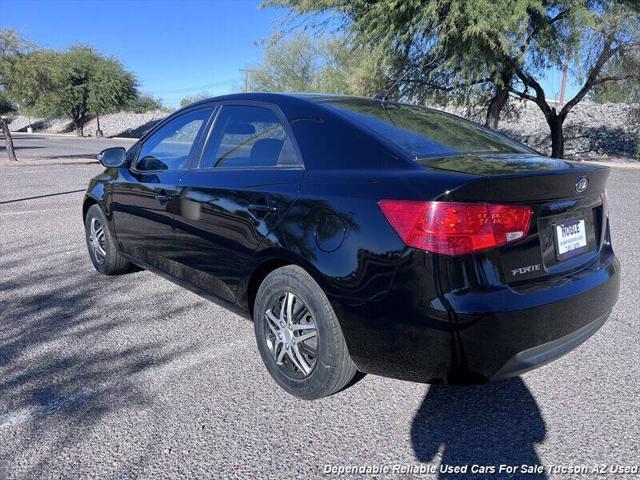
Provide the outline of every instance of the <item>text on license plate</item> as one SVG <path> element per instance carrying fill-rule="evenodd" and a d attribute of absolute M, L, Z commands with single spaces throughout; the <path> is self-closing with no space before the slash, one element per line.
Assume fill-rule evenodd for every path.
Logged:
<path fill-rule="evenodd" d="M 572 220 L 555 225 L 557 251 L 558 257 L 565 258 L 579 254 L 586 250 L 587 246 L 587 238 L 584 219 Z"/>

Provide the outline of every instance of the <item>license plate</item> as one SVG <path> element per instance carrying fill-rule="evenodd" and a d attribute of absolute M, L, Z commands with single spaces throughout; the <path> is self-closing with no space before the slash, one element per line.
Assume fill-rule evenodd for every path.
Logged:
<path fill-rule="evenodd" d="M 555 224 L 555 235 L 557 256 L 559 260 L 563 260 L 585 252 L 587 249 L 587 237 L 584 219 L 574 219 Z"/>

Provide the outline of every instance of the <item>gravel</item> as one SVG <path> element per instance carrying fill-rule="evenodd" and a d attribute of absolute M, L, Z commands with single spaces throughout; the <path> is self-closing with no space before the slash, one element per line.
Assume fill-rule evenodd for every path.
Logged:
<path fill-rule="evenodd" d="M 163 110 L 155 110 L 142 113 L 126 112 L 122 112 L 100 116 L 100 125 L 105 137 L 124 137 L 139 138 L 157 122 L 168 115 L 168 112 Z M 45 120 L 41 119 L 31 119 L 31 123 L 35 133 L 74 133 L 74 128 L 72 122 L 68 120 L 62 119 Z M 23 116 L 16 116 L 10 124 L 10 131 L 24 132 L 29 124 L 28 119 Z M 95 136 L 97 127 L 97 122 L 95 118 L 91 118 L 85 125 L 84 130 L 86 136 Z"/>
<path fill-rule="evenodd" d="M 564 124 L 565 144 L 565 154 L 570 157 L 582 158 L 635 157 L 640 158 L 640 110 L 638 106 L 616 103 L 599 104 L 584 102 L 579 104 L 570 111 Z M 539 107 L 531 102 L 512 101 L 508 106 L 499 124 L 499 131 L 545 154 L 551 154 L 551 144 L 549 128 Z M 450 108 L 444 109 L 480 123 L 484 122 L 485 111 L 481 109 Z"/>

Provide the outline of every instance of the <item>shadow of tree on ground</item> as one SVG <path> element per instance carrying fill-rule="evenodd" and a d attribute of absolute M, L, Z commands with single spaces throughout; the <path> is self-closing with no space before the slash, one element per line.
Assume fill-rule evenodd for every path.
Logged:
<path fill-rule="evenodd" d="M 195 301 L 177 306 L 171 303 L 160 312 L 149 309 L 149 319 L 132 318 L 126 293 L 144 273 L 136 273 L 119 277 L 101 277 L 93 270 L 84 251 L 61 244 L 47 245 L 10 243 L 3 240 L 0 269 L 3 273 L 0 283 L 0 439 L 16 428 L 29 431 L 0 447 L 0 478 L 14 477 L 7 469 L 26 452 L 34 452 L 33 444 L 41 445 L 35 450 L 42 458 L 32 459 L 31 475 L 37 476 L 45 471 L 49 456 L 77 441 L 106 415 L 124 409 L 142 410 L 152 405 L 154 400 L 152 390 L 144 388 L 149 373 L 171 364 L 184 356 L 198 351 L 198 345 L 155 339 L 150 335 L 130 335 L 132 322 L 160 322 L 180 314 L 199 302 Z M 139 300 L 153 302 L 154 292 L 135 297 Z M 64 423 L 69 428 L 60 429 L 60 422 Z"/>

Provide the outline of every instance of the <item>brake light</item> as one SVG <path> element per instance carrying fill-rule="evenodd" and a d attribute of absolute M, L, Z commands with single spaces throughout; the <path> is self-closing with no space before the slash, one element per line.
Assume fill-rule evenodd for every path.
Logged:
<path fill-rule="evenodd" d="M 532 210 L 527 206 L 486 204 L 475 203 L 407 201 L 401 200 L 380 200 L 378 205 L 393 228 L 407 245 L 432 252 L 450 255 L 465 254 L 500 246 L 525 237 L 528 233 L 532 214 Z"/>

